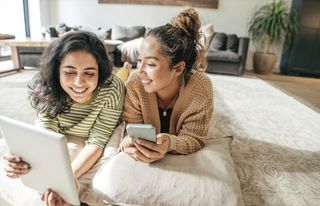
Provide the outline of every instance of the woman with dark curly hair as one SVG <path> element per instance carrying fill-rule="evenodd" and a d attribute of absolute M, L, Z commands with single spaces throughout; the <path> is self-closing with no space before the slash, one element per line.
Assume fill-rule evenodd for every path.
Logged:
<path fill-rule="evenodd" d="M 37 112 L 38 116 L 36 124 L 47 129 L 64 134 L 68 137 L 69 142 L 73 143 L 73 151 L 69 148 L 72 161 L 72 167 L 74 175 L 80 184 L 80 194 L 83 185 L 80 177 L 89 171 L 95 164 L 102 155 L 105 146 L 118 123 L 123 109 L 125 88 L 121 80 L 112 74 L 112 66 L 109 60 L 103 43 L 99 40 L 95 34 L 87 32 L 70 32 L 55 40 L 45 49 L 41 62 L 40 71 L 29 85 L 29 91 L 31 104 Z M 19 157 L 12 154 L 7 154 L 4 158 L 5 170 L 8 177 L 16 178 L 29 172 L 30 166 Z M 49 204 L 48 199 L 54 202 L 62 199 L 51 190 L 43 196 L 44 201 Z M 85 176 L 85 181 L 89 181 L 94 177 Z"/>

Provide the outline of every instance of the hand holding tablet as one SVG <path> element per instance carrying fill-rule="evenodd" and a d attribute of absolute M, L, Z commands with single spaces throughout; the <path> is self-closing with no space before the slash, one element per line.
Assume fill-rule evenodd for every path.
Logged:
<path fill-rule="evenodd" d="M 19 157 L 31 167 L 31 169 L 27 174 L 22 173 L 21 174 L 21 179 L 24 185 L 32 188 L 42 193 L 47 192 L 49 188 L 53 190 L 57 193 L 67 202 L 73 205 L 80 205 L 76 183 L 71 167 L 71 163 L 67 146 L 67 141 L 64 135 L 43 129 L 2 116 L 0 116 L 0 130 L 9 148 L 9 152 Z M 7 158 L 16 158 L 16 157 L 8 155 Z M 19 165 L 22 161 L 16 161 Z"/>

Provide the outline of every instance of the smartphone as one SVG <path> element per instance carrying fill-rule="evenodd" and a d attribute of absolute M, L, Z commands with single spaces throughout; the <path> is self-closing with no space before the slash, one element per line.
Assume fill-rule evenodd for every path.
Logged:
<path fill-rule="evenodd" d="M 154 126 L 150 124 L 128 124 L 126 127 L 127 132 L 129 135 L 131 137 L 135 139 L 139 138 L 150 141 L 156 143 L 156 130 Z"/>

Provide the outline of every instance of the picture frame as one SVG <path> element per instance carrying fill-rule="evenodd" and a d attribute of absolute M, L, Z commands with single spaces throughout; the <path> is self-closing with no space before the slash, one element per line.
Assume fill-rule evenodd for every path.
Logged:
<path fill-rule="evenodd" d="M 103 3 L 118 4 L 134 4 L 157 5 L 163 5 L 182 6 L 200 7 L 203 8 L 212 8 L 217 9 L 218 7 L 218 1 L 220 0 L 98 0 L 98 3 L 103 4 Z"/>

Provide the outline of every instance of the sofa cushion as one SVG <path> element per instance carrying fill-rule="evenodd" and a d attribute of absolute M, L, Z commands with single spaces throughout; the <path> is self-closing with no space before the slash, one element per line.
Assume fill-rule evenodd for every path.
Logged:
<path fill-rule="evenodd" d="M 118 45 L 121 45 L 123 42 L 124 44 L 124 42 L 120 40 L 115 40 L 107 39 L 103 41 L 106 49 L 107 53 L 111 53 L 114 52 Z"/>
<path fill-rule="evenodd" d="M 139 55 L 138 51 L 144 39 L 142 36 L 141 38 L 137 38 L 126 42 L 116 47 L 121 51 L 121 60 L 122 62 L 126 62 L 126 61 L 132 64 L 136 64 Z"/>
<path fill-rule="evenodd" d="M 210 50 L 214 51 L 221 50 L 225 50 L 226 45 L 227 35 L 224 33 L 215 33 L 213 37 L 212 42 L 210 46 Z"/>
<path fill-rule="evenodd" d="M 111 39 L 116 40 L 128 41 L 136 38 L 143 37 L 145 33 L 146 29 L 144 26 L 136 26 L 128 27 L 116 25 L 115 24 L 112 28 Z"/>
<path fill-rule="evenodd" d="M 227 36 L 226 46 L 226 50 L 229 51 L 237 53 L 239 40 L 238 39 L 237 35 L 235 34 L 231 34 Z"/>
<path fill-rule="evenodd" d="M 120 205 L 219 205 L 244 205 L 242 198 L 238 179 L 234 169 L 234 165 L 229 150 L 230 138 L 208 139 L 205 147 L 199 151 L 189 155 L 172 155 L 168 154 L 163 160 L 150 164 L 135 161 L 131 157 L 124 153 L 119 153 L 103 166 L 93 181 L 93 189 L 101 198 L 91 198 L 92 202 L 86 202 L 91 205 L 103 205 L 107 202 L 111 204 Z"/>
<path fill-rule="evenodd" d="M 103 40 L 104 39 L 108 39 L 106 38 L 110 35 L 109 32 L 110 34 L 110 29 L 100 28 L 95 28 L 88 26 L 79 26 L 79 30 L 82 31 L 86 31 L 94 33 L 98 36 L 98 38 Z"/>
<path fill-rule="evenodd" d="M 237 63 L 240 62 L 241 58 L 238 54 L 230 51 L 209 51 L 208 56 L 207 54 L 207 58 L 208 62 L 210 60 L 220 61 L 233 62 Z"/>
<path fill-rule="evenodd" d="M 208 50 L 209 46 L 211 43 L 214 33 L 214 29 L 212 24 L 208 24 L 204 26 L 202 26 L 200 30 L 203 34 L 201 37 L 200 42 L 204 47 L 205 50 Z"/>
<path fill-rule="evenodd" d="M 79 29 L 75 27 L 71 27 L 62 22 L 55 26 L 55 28 L 59 35 L 72 30 L 77 30 Z"/>

